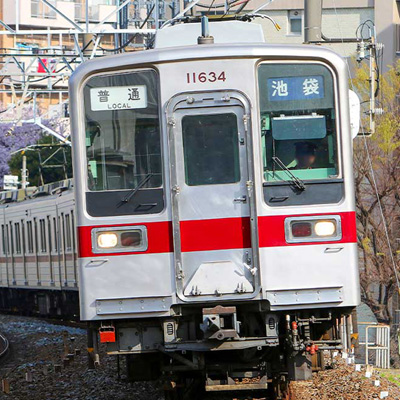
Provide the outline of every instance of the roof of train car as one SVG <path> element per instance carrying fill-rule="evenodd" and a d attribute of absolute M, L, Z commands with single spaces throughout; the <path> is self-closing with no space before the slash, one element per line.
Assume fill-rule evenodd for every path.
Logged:
<path fill-rule="evenodd" d="M 283 60 L 288 59 L 299 58 L 311 60 L 319 60 L 327 62 L 344 71 L 347 68 L 344 59 L 337 53 L 325 47 L 313 45 L 291 45 L 256 43 L 234 43 L 230 44 L 219 44 L 203 45 L 195 44 L 191 46 L 174 47 L 148 50 L 108 56 L 90 60 L 80 65 L 72 75 L 69 81 L 70 96 L 73 91 L 78 89 L 87 76 L 97 71 L 108 70 L 106 71 L 125 69 L 137 65 L 142 65 L 146 66 L 163 63 L 180 62 L 201 59 L 266 58 Z"/>
<path fill-rule="evenodd" d="M 38 201 L 47 200 L 73 193 L 73 182 L 71 178 L 67 180 L 51 183 L 35 188 L 22 189 L 0 192 L 0 208 L 7 208 L 11 206 L 23 205 L 24 206 Z"/>

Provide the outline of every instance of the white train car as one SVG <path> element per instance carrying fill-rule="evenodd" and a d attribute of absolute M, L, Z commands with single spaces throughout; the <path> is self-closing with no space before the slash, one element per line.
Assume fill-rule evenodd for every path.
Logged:
<path fill-rule="evenodd" d="M 352 162 L 352 137 L 350 125 L 348 77 L 344 59 L 321 46 L 286 46 L 265 44 L 259 26 L 236 21 L 210 23 L 211 36 L 197 24 L 180 24 L 159 30 L 154 50 L 102 58 L 85 63 L 71 76 L 70 91 L 79 252 L 81 318 L 90 324 L 89 346 L 96 360 L 98 339 L 107 344 L 110 354 L 127 355 L 132 379 L 149 379 L 163 372 L 180 387 L 190 378 L 202 379 L 207 390 L 229 390 L 248 376 L 259 379 L 251 388 L 264 389 L 277 372 L 288 372 L 290 380 L 310 378 L 311 364 L 317 349 L 344 349 L 343 323 L 351 333 L 351 313 L 360 299 Z"/>
<path fill-rule="evenodd" d="M 11 192 L 4 192 L 0 197 L 0 223 L 1 227 L 0 256 L 0 279 L 1 307 L 5 309 L 36 313 L 44 315 L 76 315 L 78 311 L 78 283 L 77 248 L 74 209 L 74 199 L 71 181 L 66 181 L 41 187 L 29 195 L 23 190 Z"/>

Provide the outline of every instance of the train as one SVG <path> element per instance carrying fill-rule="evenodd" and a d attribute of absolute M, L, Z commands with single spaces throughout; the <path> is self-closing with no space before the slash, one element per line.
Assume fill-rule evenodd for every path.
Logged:
<path fill-rule="evenodd" d="M 260 25 L 234 19 L 209 23 L 206 17 L 168 25 L 158 31 L 153 49 L 90 60 L 79 67 L 69 80 L 69 90 L 74 176 L 74 185 L 62 183 L 41 198 L 2 204 L 2 285 L 8 294 L 13 288 L 36 293 L 34 303 L 60 314 L 64 304 L 73 304 L 79 286 L 80 319 L 88 322 L 88 351 L 93 364 L 99 363 L 99 346 L 105 346 L 109 355 L 126 356 L 128 376 L 134 381 L 151 380 L 162 376 L 167 382 L 166 399 L 186 399 L 188 384 L 196 382 L 202 390 L 213 392 L 237 390 L 273 390 L 275 398 L 283 398 L 282 382 L 310 379 L 313 368 L 323 367 L 323 350 L 342 350 L 351 347 L 352 333 L 356 333 L 355 309 L 360 300 L 355 205 L 352 163 L 352 141 L 358 122 L 350 110 L 347 63 L 338 55 L 325 47 L 310 45 L 272 45 L 265 42 Z M 49 243 L 46 249 L 37 244 L 34 256 L 29 254 L 29 243 L 43 243 L 44 236 Z"/>

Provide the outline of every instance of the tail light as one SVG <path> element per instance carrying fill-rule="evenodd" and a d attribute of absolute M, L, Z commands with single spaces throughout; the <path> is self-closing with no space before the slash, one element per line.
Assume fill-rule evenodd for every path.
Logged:
<path fill-rule="evenodd" d="M 312 235 L 312 224 L 309 222 L 296 222 L 292 224 L 291 229 L 293 237 L 308 237 Z"/>

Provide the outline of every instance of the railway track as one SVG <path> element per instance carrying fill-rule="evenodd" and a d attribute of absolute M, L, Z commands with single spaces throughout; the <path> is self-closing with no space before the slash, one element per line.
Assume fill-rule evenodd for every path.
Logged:
<path fill-rule="evenodd" d="M 2 334 L 0 332 L 0 361 L 5 357 L 8 352 L 9 348 L 9 342 L 7 338 Z"/>

